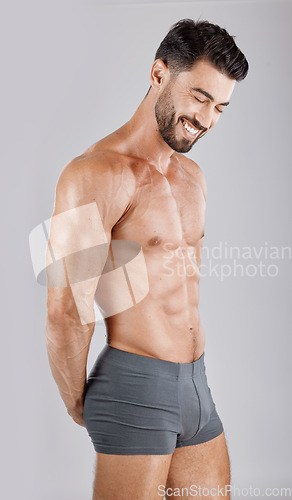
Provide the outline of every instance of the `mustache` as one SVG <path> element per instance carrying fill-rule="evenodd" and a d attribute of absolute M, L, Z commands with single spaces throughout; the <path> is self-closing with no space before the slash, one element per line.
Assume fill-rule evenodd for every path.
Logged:
<path fill-rule="evenodd" d="M 208 129 L 204 127 L 195 119 L 190 119 L 187 117 L 182 116 L 181 119 L 185 119 L 187 121 L 191 124 L 193 125 L 193 127 L 205 133 L 207 130 Z"/>

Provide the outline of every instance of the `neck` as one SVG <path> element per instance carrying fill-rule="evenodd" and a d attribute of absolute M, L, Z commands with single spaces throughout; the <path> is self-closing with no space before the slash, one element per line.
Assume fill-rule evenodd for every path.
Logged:
<path fill-rule="evenodd" d="M 174 150 L 170 148 L 162 138 L 158 130 L 158 127 L 155 115 L 155 105 L 156 99 L 152 88 L 148 94 L 143 100 L 130 120 L 123 126 L 121 131 L 125 134 L 125 138 L 127 146 L 127 151 L 135 156 L 142 158 L 153 164 L 157 169 L 163 173 L 166 172 L 170 162 L 171 157 L 174 153 Z"/>

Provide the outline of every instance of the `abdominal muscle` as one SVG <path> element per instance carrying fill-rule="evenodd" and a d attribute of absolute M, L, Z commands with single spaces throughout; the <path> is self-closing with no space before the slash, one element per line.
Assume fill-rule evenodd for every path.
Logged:
<path fill-rule="evenodd" d="M 157 249 L 144 253 L 149 283 L 149 291 L 144 299 L 122 312 L 106 318 L 105 319 L 109 345 L 115 348 L 142 355 L 182 363 L 193 362 L 203 354 L 205 346 L 205 337 L 200 322 L 198 309 L 199 295 L 199 273 L 193 262 L 181 255 L 177 256 L 172 255 L 171 261 L 165 266 L 165 252 Z M 194 272 L 190 271 L 192 264 Z"/>

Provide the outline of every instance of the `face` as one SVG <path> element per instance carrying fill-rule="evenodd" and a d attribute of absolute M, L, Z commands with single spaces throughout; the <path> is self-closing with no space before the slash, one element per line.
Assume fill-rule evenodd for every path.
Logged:
<path fill-rule="evenodd" d="M 200 138 L 216 124 L 221 114 L 229 103 L 229 100 L 235 85 L 235 80 L 231 79 L 215 68 L 211 63 L 201 60 L 196 63 L 190 71 L 182 72 L 173 80 L 170 79 L 161 90 L 155 106 L 155 113 L 159 132 L 166 143 L 174 150 L 181 153 L 187 153 Z"/>

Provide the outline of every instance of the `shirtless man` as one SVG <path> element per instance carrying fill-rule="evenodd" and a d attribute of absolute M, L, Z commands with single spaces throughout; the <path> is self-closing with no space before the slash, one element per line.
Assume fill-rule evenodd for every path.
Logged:
<path fill-rule="evenodd" d="M 185 18 L 174 25 L 158 48 L 150 75 L 150 88 L 132 118 L 119 129 L 97 142 L 64 168 L 57 183 L 55 205 L 50 234 L 51 251 L 64 263 L 57 273 L 64 273 L 66 284 L 51 280 L 48 289 L 46 339 L 50 366 L 69 414 L 79 425 L 86 427 L 96 451 L 96 471 L 93 500 L 148 500 L 178 496 L 203 496 L 201 488 L 205 488 L 204 498 L 222 498 L 222 490 L 229 499 L 230 467 L 223 427 L 207 384 L 204 362 L 205 337 L 198 313 L 199 291 L 199 271 L 205 223 L 206 185 L 202 171 L 196 163 L 183 155 L 214 126 L 229 102 L 236 81 L 244 79 L 248 70 L 248 63 L 230 35 L 223 29 L 204 21 L 196 22 Z M 94 297 L 103 313 L 108 339 L 87 380 L 86 362 L 94 327 Z"/>

